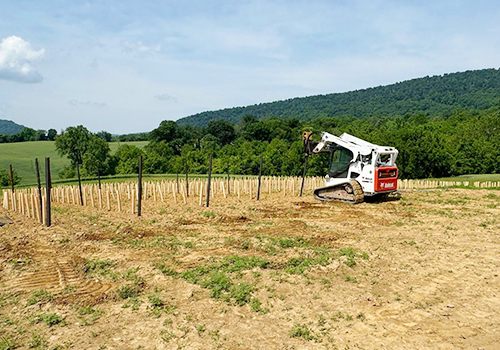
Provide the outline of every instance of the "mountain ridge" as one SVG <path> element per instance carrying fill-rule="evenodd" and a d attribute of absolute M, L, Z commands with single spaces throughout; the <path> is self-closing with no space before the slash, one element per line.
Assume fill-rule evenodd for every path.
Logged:
<path fill-rule="evenodd" d="M 235 107 L 199 113 L 176 120 L 178 124 L 186 124 L 194 126 L 205 126 L 212 120 L 222 119 L 230 122 L 237 123 L 246 115 L 252 115 L 258 118 L 269 117 L 285 118 L 292 117 L 304 120 L 326 117 L 352 117 L 391 116 L 421 113 L 428 115 L 448 114 L 458 109 L 469 109 L 484 110 L 500 104 L 500 69 L 490 68 L 484 69 L 422 77 L 386 85 L 340 93 L 335 93 L 293 98 L 241 107 Z"/>
<path fill-rule="evenodd" d="M 10 120 L 8 120 L 0 119 L 0 134 L 8 135 L 12 135 L 16 134 L 21 131 L 22 131 L 25 126 L 16 123 Z"/>

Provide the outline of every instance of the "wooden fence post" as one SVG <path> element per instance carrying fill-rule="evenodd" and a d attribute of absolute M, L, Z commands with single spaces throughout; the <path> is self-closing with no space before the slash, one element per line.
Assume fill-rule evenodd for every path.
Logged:
<path fill-rule="evenodd" d="M 138 184 L 138 216 L 141 216 L 142 195 L 142 156 L 143 155 L 139 156 L 139 165 Z"/>
<path fill-rule="evenodd" d="M 209 162 L 208 176 L 207 189 L 207 197 L 206 206 L 209 207 L 210 195 L 211 178 L 212 162 L 212 155 L 210 155 Z"/>

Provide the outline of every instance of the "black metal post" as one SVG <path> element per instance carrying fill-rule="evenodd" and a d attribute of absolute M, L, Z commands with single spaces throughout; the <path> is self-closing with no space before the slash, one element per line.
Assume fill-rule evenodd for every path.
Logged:
<path fill-rule="evenodd" d="M 12 192 L 14 193 L 15 189 L 14 185 L 13 170 L 12 165 L 9 166 L 10 170 L 10 179 Z"/>
<path fill-rule="evenodd" d="M 101 188 L 101 181 L 100 172 L 98 172 L 98 186 L 100 190 Z"/>
<path fill-rule="evenodd" d="M 36 158 L 35 161 L 36 173 L 37 177 L 37 181 L 39 200 L 39 206 L 40 218 L 42 218 L 43 208 L 42 194 L 40 176 L 39 165 L 38 158 Z"/>
<path fill-rule="evenodd" d="M 185 168 L 185 172 L 186 188 L 186 197 L 189 197 L 189 190 L 188 173 L 188 167 L 186 162 Z"/>
<path fill-rule="evenodd" d="M 79 164 L 77 162 L 76 164 L 77 174 L 79 187 L 80 205 L 84 206 L 83 205 L 83 195 L 82 191 L 81 180 L 79 168 Z"/>
<path fill-rule="evenodd" d="M 139 156 L 138 177 L 138 216 L 141 216 L 142 195 L 142 156 L 143 155 Z"/>
<path fill-rule="evenodd" d="M 210 196 L 211 180 L 212 161 L 212 155 L 210 155 L 209 162 L 208 174 L 207 191 L 207 197 L 206 206 L 209 207 Z"/>
<path fill-rule="evenodd" d="M 303 173 L 302 179 L 300 192 L 300 196 L 304 195 L 303 194 L 303 190 L 305 181 L 305 179 L 307 172 L 308 164 L 308 160 L 309 156 L 307 154 L 305 157 L 305 163 Z"/>
<path fill-rule="evenodd" d="M 51 226 L 51 181 L 50 162 L 50 158 L 46 156 L 45 160 L 45 164 L 46 192 L 46 226 L 49 227 Z"/>
<path fill-rule="evenodd" d="M 258 187 L 257 196 L 257 200 L 260 200 L 261 184 L 262 171 L 263 161 L 263 155 L 261 155 L 260 158 L 259 176 L 258 181 Z"/>

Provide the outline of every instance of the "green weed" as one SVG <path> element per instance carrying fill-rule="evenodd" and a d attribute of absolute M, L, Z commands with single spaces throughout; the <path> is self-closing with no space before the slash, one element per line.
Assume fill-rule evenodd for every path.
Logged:
<path fill-rule="evenodd" d="M 27 256 L 21 259 L 13 259 L 8 261 L 9 264 L 11 264 L 11 268 L 14 270 L 24 271 L 31 263 L 32 262 L 31 257 Z"/>
<path fill-rule="evenodd" d="M 250 302 L 250 306 L 252 310 L 256 312 L 262 314 L 266 314 L 270 312 L 269 308 L 262 308 L 262 304 L 260 300 L 256 298 L 252 298 Z"/>
<path fill-rule="evenodd" d="M 309 341 L 315 339 L 313 332 L 313 331 L 308 328 L 307 325 L 303 325 L 298 323 L 294 323 L 294 325 L 290 331 L 289 333 L 289 337 L 293 338 L 294 337 L 302 338 L 305 340 Z"/>
<path fill-rule="evenodd" d="M 233 285 L 229 288 L 231 298 L 233 298 L 236 304 L 240 306 L 241 306 L 249 302 L 250 302 L 251 297 L 252 293 L 256 290 L 256 288 L 250 284 L 246 282 L 240 282 L 240 283 Z"/>
<path fill-rule="evenodd" d="M 142 290 L 141 286 L 140 286 L 136 284 L 127 284 L 129 285 L 125 285 L 118 288 L 117 293 L 118 297 L 122 299 L 128 299 L 130 298 L 139 296 L 141 294 Z"/>
<path fill-rule="evenodd" d="M 37 349 L 41 348 L 45 349 L 48 345 L 47 341 L 46 340 L 43 335 L 37 333 L 33 333 L 31 339 L 28 340 L 27 344 L 29 348 L 33 348 Z"/>
<path fill-rule="evenodd" d="M 209 275 L 206 279 L 201 282 L 202 287 L 210 289 L 210 293 L 211 297 L 215 299 L 219 299 L 228 300 L 227 293 L 232 285 L 231 278 L 224 273 L 225 272 L 215 271 Z"/>
<path fill-rule="evenodd" d="M 149 294 L 148 299 L 150 303 L 153 307 L 162 307 L 165 305 L 164 303 L 158 295 L 150 295 Z"/>
<path fill-rule="evenodd" d="M 359 283 L 358 279 L 356 277 L 348 276 L 350 275 L 346 275 L 345 274 L 344 279 L 346 282 Z"/>
<path fill-rule="evenodd" d="M 314 266 L 318 265 L 325 266 L 329 264 L 334 258 L 334 256 L 330 254 L 328 250 L 324 248 L 315 248 L 306 256 L 301 256 L 297 258 L 291 258 L 286 264 L 285 268 L 285 272 L 292 274 L 302 274 L 309 269 Z"/>
<path fill-rule="evenodd" d="M 124 308 L 128 308 L 130 307 L 132 311 L 137 311 L 142 303 L 142 299 L 136 297 L 132 297 L 126 300 L 128 301 L 121 307 Z"/>
<path fill-rule="evenodd" d="M 57 314 L 53 313 L 48 313 L 50 314 L 41 314 L 35 317 L 35 323 L 44 322 L 47 326 L 51 327 L 55 325 L 65 325 L 66 323 L 64 319 L 64 318 Z"/>
<path fill-rule="evenodd" d="M 90 277 L 100 276 L 103 277 L 108 276 L 112 276 L 112 270 L 116 265 L 116 263 L 108 259 L 102 260 L 98 258 L 94 258 L 96 259 L 85 260 L 83 268 L 83 272 Z"/>
<path fill-rule="evenodd" d="M 37 290 L 33 291 L 27 301 L 27 305 L 33 305 L 39 303 L 45 303 L 50 302 L 53 298 L 52 294 L 48 292 L 48 291 L 44 289 L 39 289 L 41 290 Z"/>
<path fill-rule="evenodd" d="M 210 290 L 210 294 L 212 298 L 229 302 L 233 302 L 237 305 L 243 305 L 250 301 L 251 294 L 256 288 L 246 282 L 233 283 L 233 278 L 241 278 L 242 271 L 250 270 L 257 267 L 266 269 L 269 265 L 269 261 L 256 257 L 242 257 L 234 255 L 225 257 L 218 261 L 213 261 L 209 264 L 205 266 L 201 266 L 182 272 L 178 272 L 171 268 L 166 267 L 163 263 L 158 263 L 153 265 L 164 274 L 177 278 L 184 278 L 188 283 L 198 284 Z"/>
<path fill-rule="evenodd" d="M 0 339 L 0 350 L 12 350 L 17 348 L 21 346 L 12 339 L 8 337 L 4 337 Z"/>
<path fill-rule="evenodd" d="M 103 311 L 90 305 L 86 305 L 88 306 L 81 307 L 77 309 L 77 312 L 80 316 L 82 323 L 83 326 L 93 325 L 99 318 L 102 315 Z"/>

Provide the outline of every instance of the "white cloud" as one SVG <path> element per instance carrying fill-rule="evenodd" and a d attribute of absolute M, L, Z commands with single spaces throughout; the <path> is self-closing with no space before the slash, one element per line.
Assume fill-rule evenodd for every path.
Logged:
<path fill-rule="evenodd" d="M 80 106 L 84 106 L 101 107 L 105 107 L 108 105 L 105 103 L 95 102 L 89 101 L 85 101 L 71 100 L 70 99 L 69 104 L 76 107 Z"/>
<path fill-rule="evenodd" d="M 9 36 L 11 37 L 4 38 L 0 44 L 0 79 L 9 80 L 24 83 L 38 83 L 43 81 L 43 77 L 38 73 L 32 65 L 32 62 L 41 59 L 44 55 L 45 50 L 43 49 L 37 51 L 33 50 L 30 43 L 17 36 Z"/>
<path fill-rule="evenodd" d="M 174 97 L 174 96 L 167 94 L 162 94 L 158 95 L 155 95 L 154 98 L 159 101 L 164 101 L 178 103 L 177 98 Z"/>
<path fill-rule="evenodd" d="M 136 43 L 131 43 L 127 41 L 126 40 L 123 44 L 123 51 L 125 52 L 129 52 L 137 54 L 141 54 L 155 52 L 160 52 L 161 50 L 161 45 L 149 46 L 143 44 L 141 40 Z"/>

